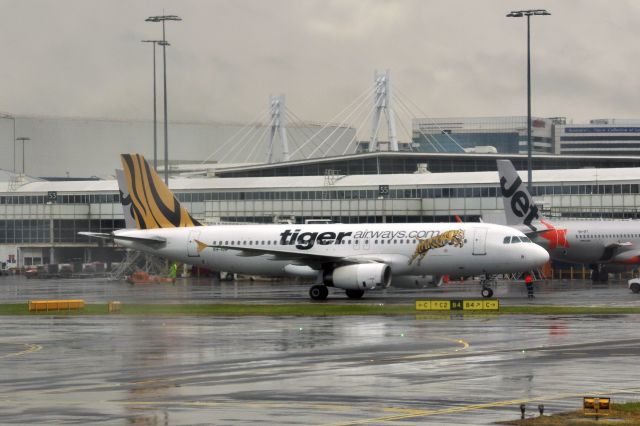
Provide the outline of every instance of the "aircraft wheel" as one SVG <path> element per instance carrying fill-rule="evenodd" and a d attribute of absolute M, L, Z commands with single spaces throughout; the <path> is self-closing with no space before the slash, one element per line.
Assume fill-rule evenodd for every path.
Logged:
<path fill-rule="evenodd" d="M 361 299 L 366 291 L 362 290 L 346 289 L 345 292 L 348 298 L 351 299 Z"/>
<path fill-rule="evenodd" d="M 481 294 L 483 298 L 489 298 L 493 296 L 493 291 L 492 289 L 487 287 L 483 287 L 481 291 Z"/>
<path fill-rule="evenodd" d="M 598 282 L 600 277 L 598 276 L 600 275 L 598 270 L 597 269 L 593 269 L 591 273 L 591 280 L 594 282 Z"/>
<path fill-rule="evenodd" d="M 634 284 L 631 284 L 630 288 L 633 293 L 640 293 L 640 284 L 636 283 L 632 283 Z"/>
<path fill-rule="evenodd" d="M 315 285 L 310 288 L 309 293 L 310 298 L 314 300 L 326 300 L 328 296 L 328 289 L 326 286 L 322 285 Z"/>

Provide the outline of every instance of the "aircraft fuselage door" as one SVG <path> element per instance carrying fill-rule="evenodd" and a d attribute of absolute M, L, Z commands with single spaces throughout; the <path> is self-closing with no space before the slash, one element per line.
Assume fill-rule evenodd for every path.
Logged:
<path fill-rule="evenodd" d="M 187 248 L 188 256 L 191 257 L 198 257 L 200 256 L 197 248 L 197 244 L 196 240 L 199 238 L 200 232 L 201 231 L 191 231 L 189 232 Z"/>
<path fill-rule="evenodd" d="M 486 255 L 486 242 L 487 228 L 474 228 L 473 247 L 473 255 Z"/>

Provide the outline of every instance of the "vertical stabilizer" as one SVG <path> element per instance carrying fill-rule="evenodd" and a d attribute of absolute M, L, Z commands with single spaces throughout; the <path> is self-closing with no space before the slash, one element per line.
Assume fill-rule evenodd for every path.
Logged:
<path fill-rule="evenodd" d="M 116 169 L 116 176 L 118 184 L 121 204 L 122 204 L 125 224 L 125 229 L 136 229 L 137 227 L 136 222 L 133 216 L 133 208 L 130 194 L 127 185 L 127 181 L 123 170 L 119 169 Z"/>
<path fill-rule="evenodd" d="M 200 226 L 199 222 L 192 218 L 186 210 L 180 204 L 178 200 L 141 154 L 122 154 L 121 158 L 124 170 L 124 177 L 126 181 L 127 192 L 120 190 L 124 194 L 128 193 L 131 200 L 130 205 L 131 214 L 137 229 L 147 229 L 177 227 Z"/>
<path fill-rule="evenodd" d="M 500 182 L 500 188 L 504 203 L 504 207 L 507 221 L 507 225 L 518 228 L 525 233 L 548 229 L 540 222 L 545 219 L 535 204 L 533 199 L 510 160 L 497 160 L 497 164 Z"/>

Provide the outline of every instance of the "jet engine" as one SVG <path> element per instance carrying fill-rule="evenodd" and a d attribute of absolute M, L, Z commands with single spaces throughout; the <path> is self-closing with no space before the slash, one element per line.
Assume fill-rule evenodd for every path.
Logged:
<path fill-rule="evenodd" d="M 368 263 L 366 264 L 357 264 L 337 267 L 331 271 L 326 271 L 323 278 L 325 285 L 339 288 L 347 290 L 370 290 L 374 289 L 378 286 L 386 288 L 391 284 L 391 269 L 388 265 L 380 263 Z"/>

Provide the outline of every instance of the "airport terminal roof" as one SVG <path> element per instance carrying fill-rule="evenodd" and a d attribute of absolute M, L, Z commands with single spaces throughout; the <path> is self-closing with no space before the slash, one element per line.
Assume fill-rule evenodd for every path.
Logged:
<path fill-rule="evenodd" d="M 324 175 L 327 170 L 337 170 L 345 174 L 354 175 L 413 173 L 420 164 L 426 164 L 429 170 L 435 173 L 483 171 L 496 171 L 496 159 L 510 159 L 516 168 L 523 171 L 527 166 L 527 154 L 433 153 L 407 152 L 372 152 L 338 156 L 306 159 L 268 164 L 248 165 L 219 169 L 215 171 L 216 175 L 223 177 L 300 176 L 313 176 Z M 534 154 L 532 160 L 534 170 L 561 169 L 574 169 L 586 167 L 607 168 L 621 168 L 640 167 L 640 156 L 555 155 L 551 154 Z"/>
<path fill-rule="evenodd" d="M 486 172 L 400 174 L 368 175 L 337 175 L 332 185 L 326 185 L 325 176 L 270 177 L 250 178 L 178 178 L 170 180 L 170 186 L 174 191 L 213 190 L 257 190 L 321 188 L 333 189 L 387 185 L 395 187 L 410 187 L 430 185 L 441 186 L 498 185 L 498 171 Z M 640 182 L 640 168 L 616 169 L 533 170 L 533 179 L 536 184 L 547 184 L 591 182 Z M 0 182 L 0 193 L 8 194 L 43 193 L 55 191 L 67 193 L 118 192 L 116 180 L 95 181 L 49 182 L 41 181 L 24 184 L 13 191 L 9 191 L 8 182 Z M 527 171 L 519 171 L 523 181 L 527 181 Z"/>

